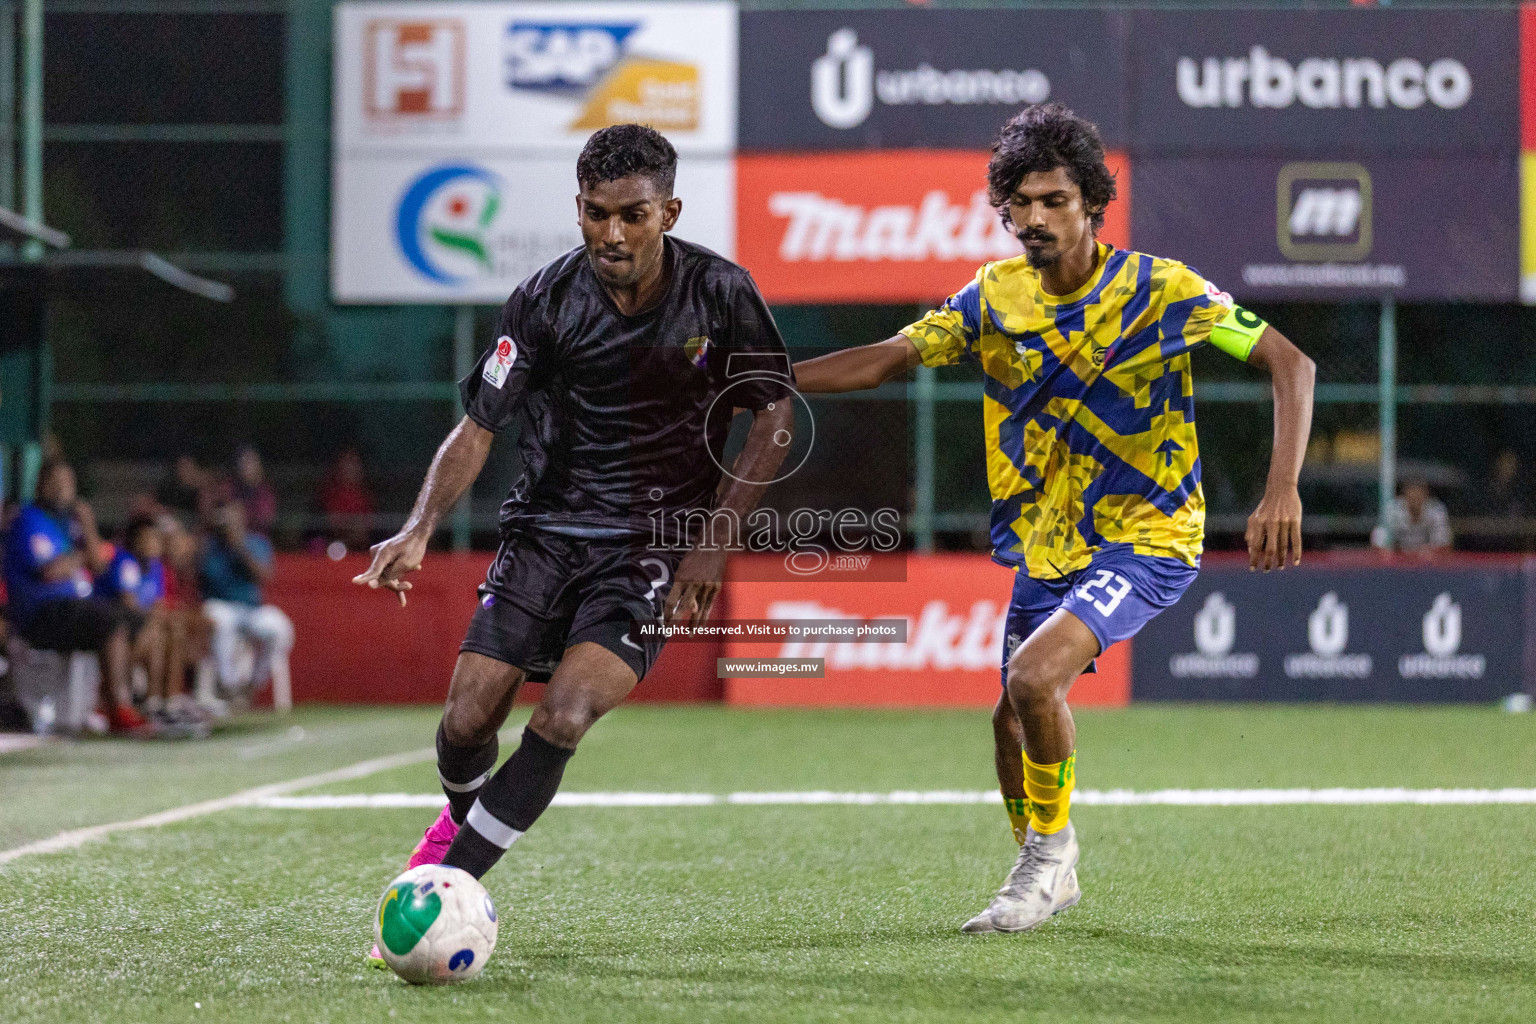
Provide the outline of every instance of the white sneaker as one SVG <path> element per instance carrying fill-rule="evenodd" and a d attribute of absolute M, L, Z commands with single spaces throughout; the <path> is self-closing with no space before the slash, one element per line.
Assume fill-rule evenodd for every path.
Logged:
<path fill-rule="evenodd" d="M 972 933 L 1025 931 L 1034 928 L 1077 903 L 1081 896 L 1075 870 L 1079 857 L 1079 849 L 1073 826 L 1069 823 L 1062 831 L 1046 837 L 1029 828 L 1015 866 L 989 907 L 962 925 L 962 932 Z"/>

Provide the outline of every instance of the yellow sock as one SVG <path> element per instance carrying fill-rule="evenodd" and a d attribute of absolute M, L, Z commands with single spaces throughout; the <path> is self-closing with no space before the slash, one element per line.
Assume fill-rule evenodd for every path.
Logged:
<path fill-rule="evenodd" d="M 1026 837 L 1026 828 L 1030 821 L 1029 806 L 1029 800 L 1025 799 L 1010 798 L 1004 795 L 1004 804 L 1011 824 L 1014 837 L 1020 845 L 1024 844 Z"/>
<path fill-rule="evenodd" d="M 1025 754 L 1023 758 L 1025 790 L 1028 798 L 1030 815 L 1029 823 L 1039 834 L 1048 835 L 1061 831 L 1068 823 L 1070 796 L 1075 783 L 1075 750 L 1065 761 L 1047 764 L 1036 764 Z"/>

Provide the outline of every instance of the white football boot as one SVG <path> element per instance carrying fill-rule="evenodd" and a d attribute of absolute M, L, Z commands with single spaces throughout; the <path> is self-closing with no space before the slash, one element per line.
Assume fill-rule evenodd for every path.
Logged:
<path fill-rule="evenodd" d="M 1016 863 L 999 892 L 987 909 L 965 923 L 961 930 L 968 933 L 1017 932 L 1034 928 L 1077 903 L 1081 896 L 1075 869 L 1079 858 L 1079 849 L 1073 826 L 1069 823 L 1060 832 L 1047 836 L 1037 833 L 1032 827 L 1028 829 Z"/>

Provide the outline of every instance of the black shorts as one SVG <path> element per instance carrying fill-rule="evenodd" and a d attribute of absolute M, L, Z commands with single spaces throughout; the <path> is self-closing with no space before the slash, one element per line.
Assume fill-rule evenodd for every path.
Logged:
<path fill-rule="evenodd" d="M 41 605 L 18 631 L 27 644 L 35 649 L 66 653 L 98 650 L 123 622 L 119 607 L 109 602 L 89 599 L 51 601 Z"/>
<path fill-rule="evenodd" d="M 568 648 L 582 642 L 594 642 L 622 658 L 642 679 L 654 664 L 664 642 L 661 638 L 636 640 L 630 635 L 632 621 L 660 619 L 664 600 L 683 552 L 648 549 L 641 540 L 579 538 L 535 528 L 516 528 L 506 534 L 479 592 L 480 601 L 459 651 L 477 653 L 524 669 L 530 682 L 546 682 Z"/>

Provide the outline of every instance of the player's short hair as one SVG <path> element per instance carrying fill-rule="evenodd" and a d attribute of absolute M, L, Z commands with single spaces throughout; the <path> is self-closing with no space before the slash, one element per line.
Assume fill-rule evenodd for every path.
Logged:
<path fill-rule="evenodd" d="M 125 530 L 124 539 L 125 546 L 131 549 L 135 544 L 142 533 L 147 530 L 158 530 L 158 523 L 154 518 L 140 515 L 130 520 Z"/>
<path fill-rule="evenodd" d="M 1105 164 L 1104 151 L 1097 126 L 1061 104 L 1052 102 L 1027 106 L 1002 127 L 993 145 L 987 174 L 989 199 L 1007 224 L 1010 197 L 1024 175 L 1062 167 L 1080 189 L 1095 233 L 1103 226 L 1105 208 L 1117 195 L 1116 180 Z"/>
<path fill-rule="evenodd" d="M 578 184 L 584 188 L 634 175 L 647 176 L 668 199 L 672 196 L 675 183 L 677 155 L 673 146 L 661 133 L 648 126 L 637 124 L 620 124 L 601 129 L 590 136 L 577 160 Z"/>

